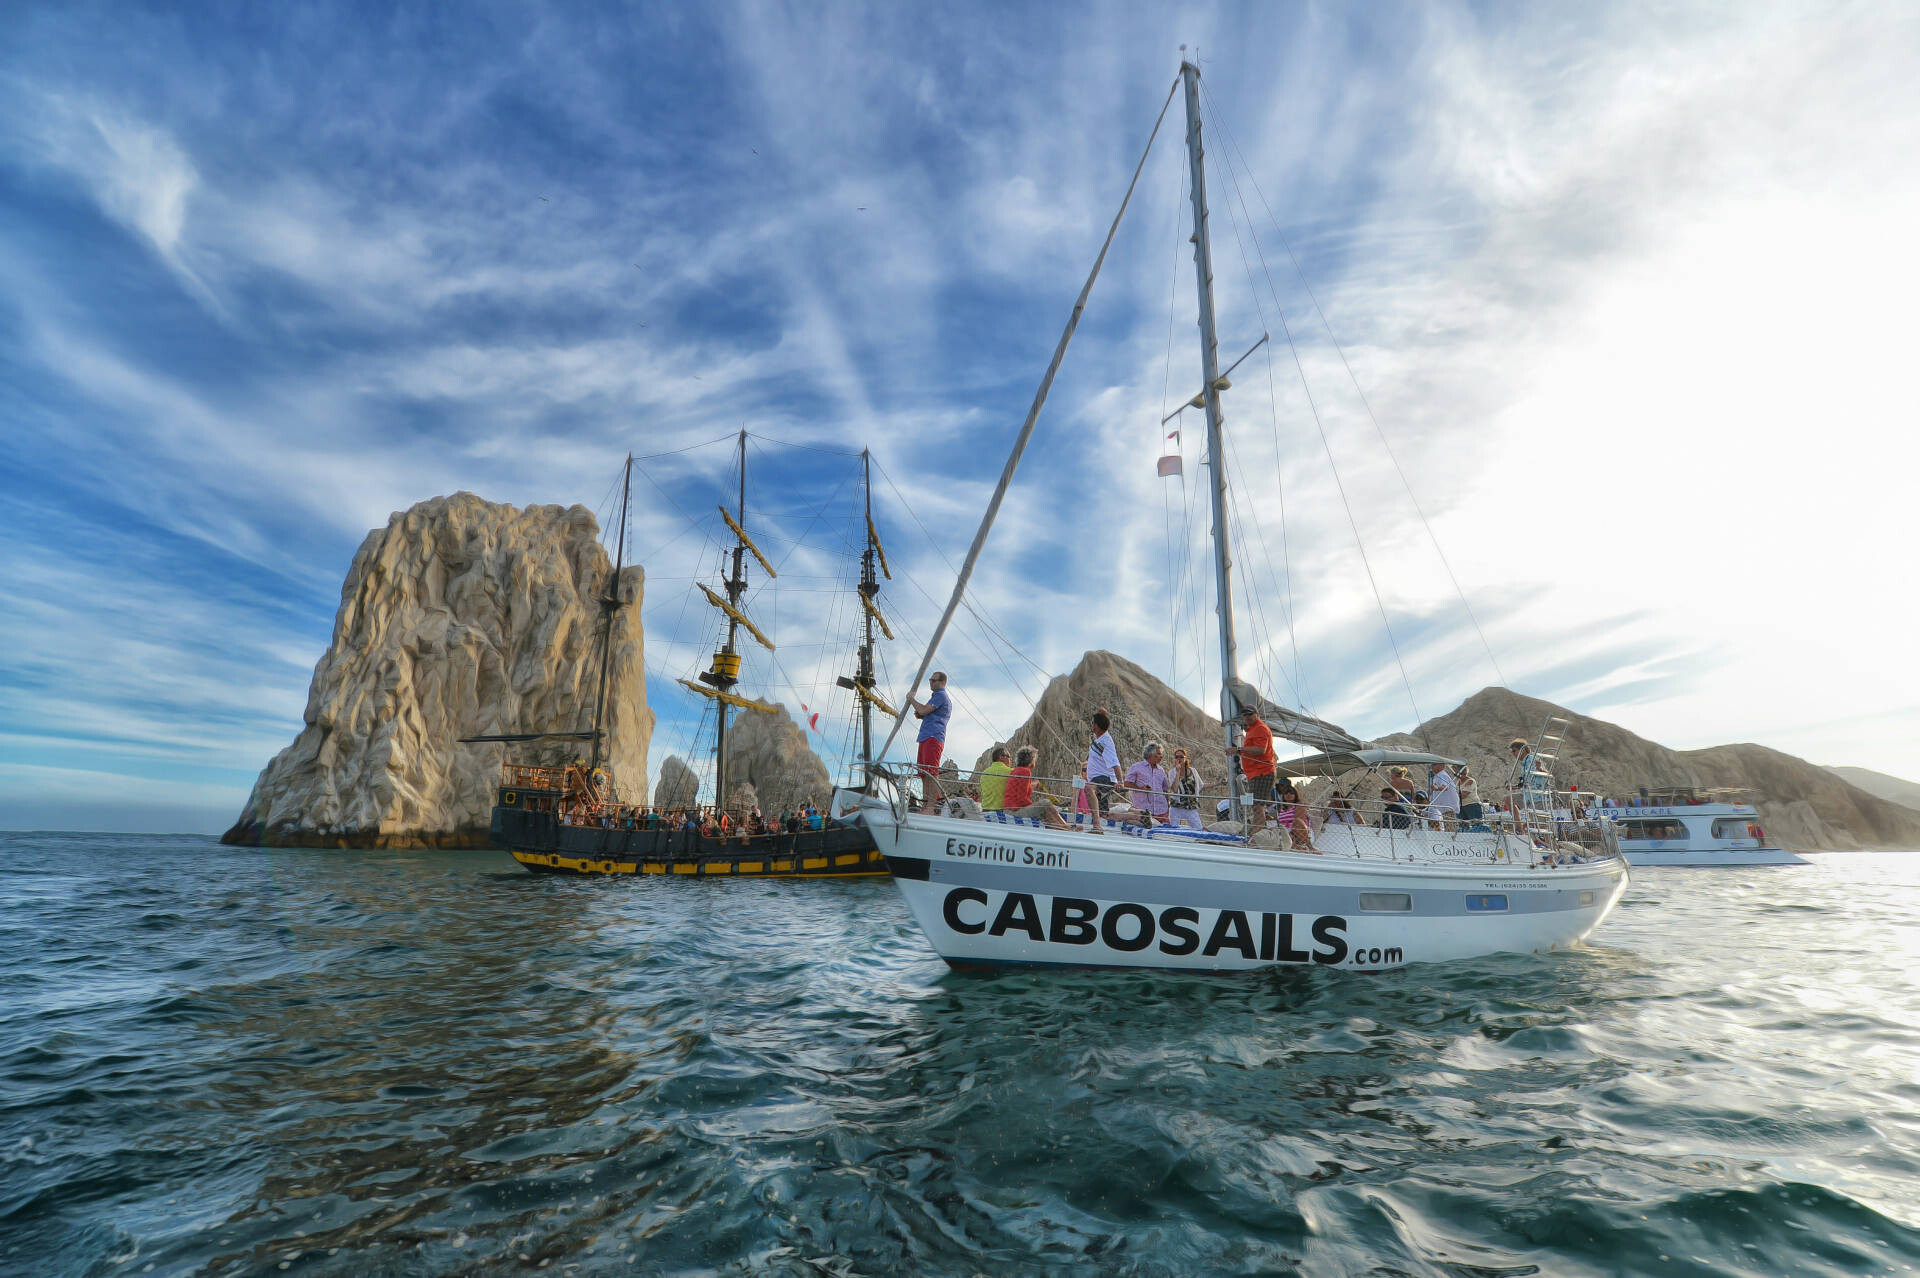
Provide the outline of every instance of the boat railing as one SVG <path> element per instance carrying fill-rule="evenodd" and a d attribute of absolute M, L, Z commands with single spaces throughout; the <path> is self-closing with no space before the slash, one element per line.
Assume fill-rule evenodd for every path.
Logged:
<path fill-rule="evenodd" d="M 1257 800 L 1245 792 L 1236 817 L 1221 817 L 1220 808 L 1228 794 L 1203 790 L 1195 799 L 1201 832 L 1245 837 L 1257 811 L 1260 825 L 1280 836 L 1279 849 L 1394 860 L 1549 865 L 1618 855 L 1618 838 L 1612 823 L 1586 814 L 1587 793 L 1514 790 L 1504 804 L 1483 804 L 1477 819 L 1405 799 L 1339 799 L 1327 794 L 1304 794 L 1297 800 Z M 1035 777 L 1033 795 L 1050 803 L 1068 828 L 1088 833 L 1171 826 L 1176 820 L 1131 806 L 1137 793 L 1122 782 L 1112 788 L 1107 812 L 1097 828 L 1074 799 L 1095 789 L 1081 778 Z M 945 814 L 1003 819 L 1013 814 L 979 809 L 981 771 L 950 769 L 938 777 L 944 800 L 967 799 L 967 804 L 943 803 Z M 887 779 L 899 795 L 908 795 L 921 777 L 916 766 L 875 766 L 874 773 Z M 895 800 L 896 813 L 911 809 L 911 797 Z M 1555 808 L 1579 815 L 1558 818 Z"/>

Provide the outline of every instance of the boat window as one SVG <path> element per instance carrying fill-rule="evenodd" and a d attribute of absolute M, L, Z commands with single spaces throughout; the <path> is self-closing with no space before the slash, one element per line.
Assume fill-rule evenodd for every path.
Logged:
<path fill-rule="evenodd" d="M 1663 839 L 1684 840 L 1689 836 L 1682 822 L 1670 819 L 1631 819 L 1618 822 L 1620 828 L 1619 833 L 1621 838 L 1636 840 L 1659 840 Z"/>
<path fill-rule="evenodd" d="M 1580 894 L 1579 901 L 1582 906 L 1589 906 L 1593 904 L 1595 899 L 1594 893 L 1589 890 L 1583 890 Z"/>
<path fill-rule="evenodd" d="M 1360 907 L 1363 911 L 1386 912 L 1410 912 L 1412 908 L 1411 893 L 1383 892 L 1361 892 L 1359 895 Z"/>
<path fill-rule="evenodd" d="M 1505 911 L 1508 907 L 1507 897 L 1503 893 L 1493 895 L 1468 895 L 1466 899 L 1467 909 L 1474 912 L 1491 911 Z"/>
<path fill-rule="evenodd" d="M 1716 818 L 1712 826 L 1712 836 L 1716 839 L 1745 839 L 1754 837 L 1752 819 L 1745 817 Z"/>

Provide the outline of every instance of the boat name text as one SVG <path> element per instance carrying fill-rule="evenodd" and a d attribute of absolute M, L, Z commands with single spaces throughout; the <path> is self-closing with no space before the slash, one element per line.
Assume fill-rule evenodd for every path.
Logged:
<path fill-rule="evenodd" d="M 945 925 L 958 934 L 1002 937 L 1014 932 L 1041 944 L 1084 946 L 1102 942 L 1111 950 L 1137 953 L 1157 943 L 1158 952 L 1172 956 L 1229 954 L 1248 961 L 1332 965 L 1343 963 L 1401 963 L 1401 948 L 1352 948 L 1346 936 L 1347 919 L 1336 915 L 1299 916 L 1300 944 L 1296 945 L 1296 915 L 1226 909 L 1215 911 L 1210 926 L 1202 927 L 1202 910 L 1186 906 L 1156 908 L 1126 901 L 1107 905 L 1088 899 L 1059 896 L 1048 898 L 1017 892 L 1003 893 L 996 909 L 987 890 L 957 886 L 946 893 L 941 907 Z"/>
<path fill-rule="evenodd" d="M 987 860 L 1010 864 L 1020 864 L 1050 868 L 1069 868 L 1069 853 L 1058 849 L 1038 849 L 1030 845 L 1015 846 L 993 843 L 975 843 L 949 838 L 946 847 L 947 856 L 955 858 Z"/>

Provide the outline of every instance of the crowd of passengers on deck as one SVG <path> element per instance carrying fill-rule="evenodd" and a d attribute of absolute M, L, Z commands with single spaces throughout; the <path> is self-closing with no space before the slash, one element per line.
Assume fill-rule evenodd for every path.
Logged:
<path fill-rule="evenodd" d="M 1249 837 L 1270 826 L 1285 833 L 1287 846 L 1312 853 L 1315 827 L 1368 825 L 1389 830 L 1433 829 L 1490 832 L 1498 810 L 1482 799 L 1471 766 L 1431 762 L 1416 775 L 1404 766 L 1392 766 L 1375 800 L 1337 788 L 1316 806 L 1303 798 L 1293 779 L 1279 775 L 1273 732 L 1251 705 L 1235 718 L 1243 736 L 1228 752 L 1248 799 L 1244 831 Z M 1123 822 L 1144 827 L 1171 826 L 1204 830 L 1203 807 L 1214 801 L 1185 748 L 1175 747 L 1169 756 L 1158 741 L 1147 742 L 1139 760 L 1124 768 L 1113 738 L 1111 715 L 1102 707 L 1088 715 L 1086 760 L 1073 782 L 1072 808 L 1076 822 L 1112 814 L 1115 796 L 1124 796 Z M 1035 821 L 1052 828 L 1070 828 L 1063 799 L 1047 792 L 1034 770 L 1038 750 L 1028 744 L 1013 750 L 1001 744 L 992 749 L 989 763 L 961 793 L 985 811 Z M 942 805 L 949 797 L 939 769 L 950 706 L 944 674 L 933 675 L 928 700 L 909 703 L 923 723 L 917 761 L 925 805 Z M 1551 809 L 1551 780 L 1524 740 L 1516 739 L 1507 746 L 1514 763 L 1505 788 Z M 1212 806 L 1215 824 L 1232 818 L 1231 801 L 1223 798 Z"/>
<path fill-rule="evenodd" d="M 728 811 L 702 808 L 620 807 L 562 812 L 561 825 L 627 831 L 663 831 L 696 834 L 707 839 L 748 839 L 822 830 L 827 823 L 824 815 L 810 799 L 783 815 L 766 816 L 757 804 L 737 820 Z"/>

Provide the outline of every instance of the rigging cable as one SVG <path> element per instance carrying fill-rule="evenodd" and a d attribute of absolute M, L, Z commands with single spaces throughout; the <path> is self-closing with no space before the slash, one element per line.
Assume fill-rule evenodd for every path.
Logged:
<path fill-rule="evenodd" d="M 1424 724 L 1397 639 L 1394 634 L 1370 559 L 1366 552 L 1362 537 L 1322 419 L 1308 382 L 1298 348 L 1283 310 L 1279 310 L 1278 293 L 1267 270 L 1268 285 L 1274 297 L 1278 318 L 1301 379 L 1303 391 L 1329 463 L 1338 492 L 1391 647 L 1418 724 Z M 1216 121 L 1221 117 L 1216 103 L 1212 112 Z M 1229 177 L 1232 181 L 1232 166 L 1228 165 Z M 1266 262 L 1262 252 L 1263 271 Z M 1203 84 L 1201 92 L 1207 92 Z"/>

